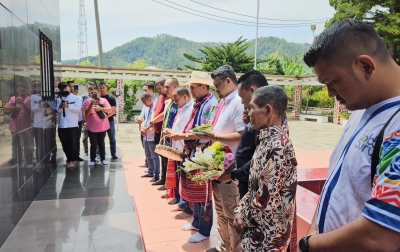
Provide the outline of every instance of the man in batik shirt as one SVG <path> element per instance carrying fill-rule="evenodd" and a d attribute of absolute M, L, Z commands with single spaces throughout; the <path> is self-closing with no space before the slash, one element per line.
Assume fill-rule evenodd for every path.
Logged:
<path fill-rule="evenodd" d="M 260 143 L 257 147 L 251 165 L 249 179 L 249 190 L 240 201 L 234 212 L 235 214 L 234 225 L 238 233 L 243 234 L 241 244 L 243 251 L 286 251 L 290 242 L 291 229 L 295 212 L 295 197 L 297 178 L 295 153 L 287 132 L 287 125 L 282 125 L 282 121 L 287 105 L 287 97 L 283 88 L 276 86 L 266 86 L 258 89 L 254 92 L 249 107 L 249 112 L 252 128 L 259 131 L 259 139 Z"/>

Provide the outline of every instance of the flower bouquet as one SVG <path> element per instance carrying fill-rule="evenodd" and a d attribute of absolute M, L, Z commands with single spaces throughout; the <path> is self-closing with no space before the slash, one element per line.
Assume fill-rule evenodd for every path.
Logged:
<path fill-rule="evenodd" d="M 187 160 L 183 163 L 183 167 L 179 167 L 190 176 L 191 180 L 199 184 L 203 184 L 208 180 L 214 180 L 219 178 L 223 174 L 231 171 L 236 168 L 235 158 L 232 152 L 229 147 L 223 145 L 217 141 L 203 151 L 198 149 L 191 160 Z M 198 170 L 194 176 L 190 172 Z"/>

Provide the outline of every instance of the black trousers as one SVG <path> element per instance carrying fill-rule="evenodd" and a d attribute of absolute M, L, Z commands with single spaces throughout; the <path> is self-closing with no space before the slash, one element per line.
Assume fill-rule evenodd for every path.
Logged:
<path fill-rule="evenodd" d="M 63 149 L 64 152 L 67 158 L 67 162 L 74 161 L 76 161 L 78 157 L 77 142 L 77 131 L 79 130 L 78 126 L 73 128 L 58 128 L 58 133 Z"/>
<path fill-rule="evenodd" d="M 78 122 L 78 127 L 79 129 L 77 133 L 77 143 L 78 157 L 80 157 L 80 142 L 82 131 L 83 124 L 83 120 Z"/>
<path fill-rule="evenodd" d="M 93 161 L 94 163 L 96 156 L 96 152 L 97 146 L 99 147 L 99 151 L 100 157 L 101 160 L 105 160 L 105 141 L 106 131 L 102 132 L 92 132 L 88 130 L 88 134 L 90 142 L 90 161 Z"/>
<path fill-rule="evenodd" d="M 179 201 L 180 201 L 179 187 L 180 171 L 176 171 L 180 168 L 178 167 L 181 166 L 181 162 L 179 161 L 175 161 L 175 171 L 176 181 L 176 185 L 174 189 L 174 198 Z"/>

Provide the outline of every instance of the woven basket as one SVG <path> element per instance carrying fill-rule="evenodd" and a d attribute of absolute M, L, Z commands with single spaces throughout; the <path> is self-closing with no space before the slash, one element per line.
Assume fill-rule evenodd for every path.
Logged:
<path fill-rule="evenodd" d="M 156 153 L 169 159 L 176 161 L 183 161 L 183 152 L 175 148 L 161 144 L 162 140 L 166 138 L 164 136 L 162 139 L 161 137 L 160 143 L 156 145 L 155 149 L 155 153 Z"/>

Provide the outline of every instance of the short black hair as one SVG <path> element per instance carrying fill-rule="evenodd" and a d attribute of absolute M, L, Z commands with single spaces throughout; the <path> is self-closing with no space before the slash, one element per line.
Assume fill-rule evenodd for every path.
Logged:
<path fill-rule="evenodd" d="M 68 84 L 65 82 L 61 82 L 59 83 L 58 84 L 58 89 L 61 91 L 63 91 L 67 86 L 68 88 Z"/>
<path fill-rule="evenodd" d="M 179 95 L 182 96 L 186 95 L 186 96 L 190 97 L 190 95 L 189 90 L 185 87 L 179 87 L 175 89 L 174 92 L 175 92 Z"/>
<path fill-rule="evenodd" d="M 245 90 L 249 90 L 249 88 L 253 85 L 254 85 L 258 88 L 265 86 L 269 85 L 268 84 L 266 77 L 260 72 L 256 70 L 251 70 L 242 75 L 238 80 L 238 82 L 241 86 L 240 87 Z"/>
<path fill-rule="evenodd" d="M 144 86 L 145 86 L 150 90 L 154 91 L 154 87 L 155 88 L 153 83 L 152 82 L 148 82 L 143 85 Z"/>
<path fill-rule="evenodd" d="M 313 67 L 318 59 L 322 59 L 330 65 L 333 65 L 347 68 L 352 65 L 354 60 L 360 55 L 367 55 L 377 58 L 383 62 L 386 62 L 392 57 L 385 43 L 375 30 L 370 24 L 358 20 L 350 19 L 342 19 L 323 31 L 320 35 L 316 37 L 312 46 L 304 56 L 304 61 L 309 67 Z"/>
<path fill-rule="evenodd" d="M 284 115 L 287 108 L 288 99 L 285 91 L 282 87 L 273 85 L 271 86 L 266 86 L 256 89 L 253 94 L 254 99 L 254 103 L 259 107 L 263 107 L 267 105 L 268 103 L 274 109 L 279 116 L 283 116 Z"/>
<path fill-rule="evenodd" d="M 236 75 L 232 66 L 228 65 L 223 65 L 215 70 L 212 74 L 211 72 L 211 77 L 213 80 L 216 76 L 217 77 L 221 80 L 224 80 L 229 77 L 236 86 L 238 82 L 237 81 Z"/>
<path fill-rule="evenodd" d="M 169 80 L 170 84 L 171 84 L 177 87 L 179 86 L 179 82 L 177 78 L 170 78 L 166 80 Z"/>
<path fill-rule="evenodd" d="M 146 100 L 147 99 L 152 98 L 150 94 L 144 93 L 141 97 L 142 100 Z"/>
<path fill-rule="evenodd" d="M 99 88 L 102 84 L 103 85 L 107 86 L 105 82 L 104 81 L 100 81 L 97 85 Z"/>
<path fill-rule="evenodd" d="M 162 86 L 164 86 L 166 79 L 167 78 L 162 77 L 158 78 L 155 82 L 155 85 L 160 84 Z"/>
<path fill-rule="evenodd" d="M 68 82 L 67 80 L 67 85 L 72 84 L 70 83 L 74 83 L 74 81 L 70 80 Z"/>

